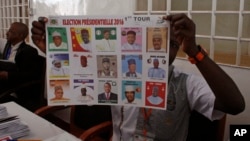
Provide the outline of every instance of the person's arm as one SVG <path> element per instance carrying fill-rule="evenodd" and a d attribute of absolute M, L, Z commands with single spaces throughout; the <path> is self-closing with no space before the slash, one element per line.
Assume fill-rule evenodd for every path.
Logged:
<path fill-rule="evenodd" d="M 245 102 L 243 97 L 240 91 L 235 83 L 230 77 L 230 76 L 223 71 L 214 61 L 209 58 L 209 56 L 205 56 L 203 60 L 195 64 L 205 79 L 212 90 L 216 98 L 214 106 L 214 108 L 223 112 L 235 115 L 241 112 L 245 109 Z M 178 14 L 174 15 L 170 15 L 166 17 L 164 17 L 165 19 L 170 21 L 172 31 L 173 31 L 175 37 L 182 48 L 182 49 L 188 56 L 192 57 L 196 55 L 199 51 L 199 49 L 196 44 L 195 37 L 195 25 L 192 20 L 188 18 L 185 14 Z"/>
<path fill-rule="evenodd" d="M 45 28 L 45 24 L 48 20 L 48 19 L 44 17 L 40 17 L 39 16 L 38 21 L 33 21 L 32 24 L 31 33 L 32 33 L 31 37 L 33 42 L 40 50 L 46 54 L 46 41 Z"/>

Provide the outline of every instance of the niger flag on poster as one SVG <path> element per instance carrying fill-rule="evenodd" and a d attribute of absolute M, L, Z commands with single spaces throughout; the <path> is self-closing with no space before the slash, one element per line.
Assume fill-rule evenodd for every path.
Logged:
<path fill-rule="evenodd" d="M 91 30 L 88 28 L 83 28 L 75 27 L 71 27 L 70 30 L 71 35 L 72 39 L 72 50 L 78 52 L 91 52 L 91 51 L 88 46 L 89 46 L 90 42 L 91 32 L 90 34 Z M 88 41 L 84 40 L 87 39 L 88 39 Z M 86 43 L 87 42 L 89 43 Z"/>

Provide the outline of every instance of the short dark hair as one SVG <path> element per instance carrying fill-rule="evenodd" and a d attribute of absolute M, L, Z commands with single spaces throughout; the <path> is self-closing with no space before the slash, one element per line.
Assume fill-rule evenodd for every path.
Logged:
<path fill-rule="evenodd" d="M 81 33 L 89 33 L 87 29 L 83 28 L 82 30 L 81 28 Z"/>
<path fill-rule="evenodd" d="M 14 22 L 11 24 L 16 25 L 18 26 L 17 30 L 18 34 L 21 34 L 22 36 L 23 41 L 28 35 L 29 33 L 29 29 L 27 25 L 21 22 Z"/>
<path fill-rule="evenodd" d="M 110 30 L 109 29 L 105 29 L 104 31 L 103 29 L 103 33 L 110 32 Z"/>
<path fill-rule="evenodd" d="M 132 30 L 129 30 L 127 33 L 127 35 L 130 34 L 136 35 L 136 32 Z"/>
<path fill-rule="evenodd" d="M 110 86 L 108 87 L 111 87 L 111 84 L 109 82 L 105 82 L 104 85 L 106 84 Z"/>

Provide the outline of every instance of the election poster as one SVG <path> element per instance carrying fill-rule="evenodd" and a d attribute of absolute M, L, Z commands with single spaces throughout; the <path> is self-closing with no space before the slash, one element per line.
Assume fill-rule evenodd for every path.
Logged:
<path fill-rule="evenodd" d="M 168 88 L 169 36 L 169 22 L 162 19 L 162 16 L 154 15 L 148 16 L 136 15 L 132 16 L 49 16 L 49 20 L 46 25 L 47 60 L 47 91 L 48 105 L 121 105 L 162 109 L 166 109 L 167 103 Z"/>

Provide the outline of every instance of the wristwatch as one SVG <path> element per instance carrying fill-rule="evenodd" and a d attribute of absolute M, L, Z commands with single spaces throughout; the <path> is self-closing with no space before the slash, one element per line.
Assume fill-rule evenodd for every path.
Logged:
<path fill-rule="evenodd" d="M 197 63 L 202 61 L 205 57 L 206 56 L 208 55 L 206 51 L 199 45 L 197 45 L 197 46 L 199 50 L 199 51 L 194 57 L 190 57 L 189 55 L 188 60 L 193 64 L 197 64 Z"/>

